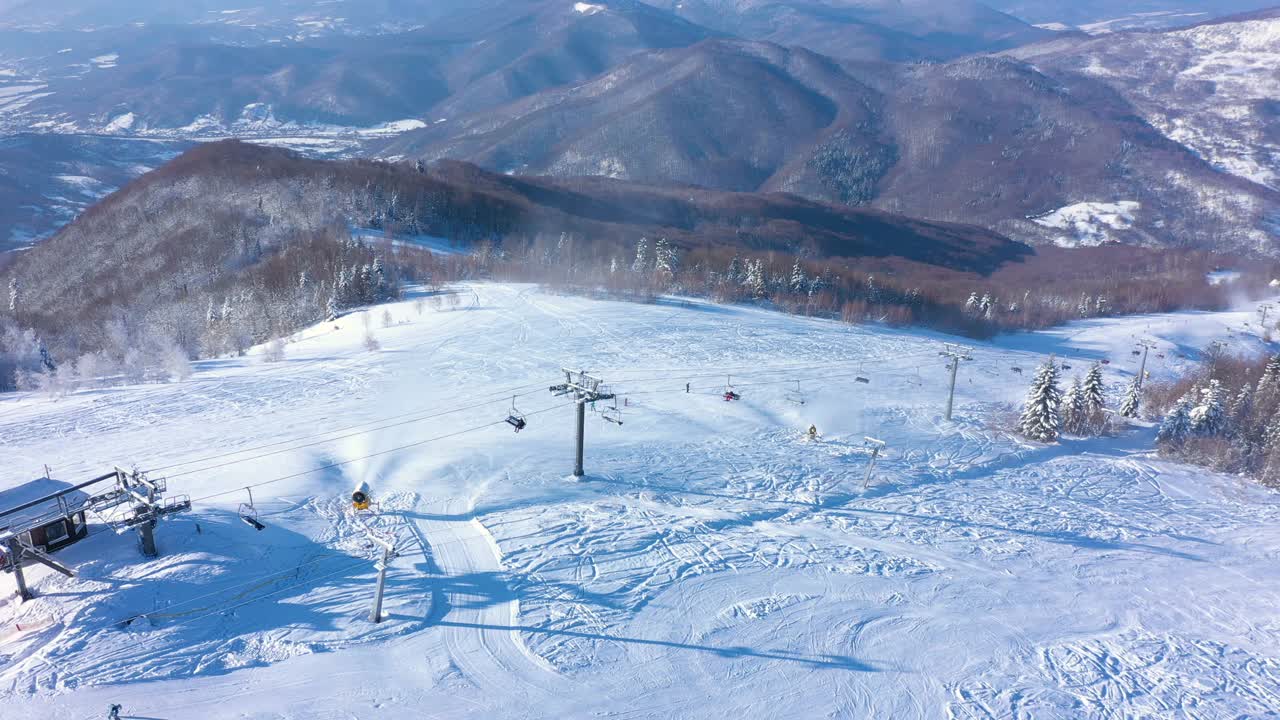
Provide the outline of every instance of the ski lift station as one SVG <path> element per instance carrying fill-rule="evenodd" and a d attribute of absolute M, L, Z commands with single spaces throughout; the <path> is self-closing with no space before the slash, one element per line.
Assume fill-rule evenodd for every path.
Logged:
<path fill-rule="evenodd" d="M 34 596 L 25 579 L 23 568 L 33 562 L 43 565 L 69 577 L 76 576 L 73 568 L 51 557 L 52 553 L 89 536 L 87 517 L 91 514 L 117 534 L 136 529 L 139 537 L 139 547 L 145 557 L 157 556 L 154 529 L 159 520 L 190 509 L 190 499 L 185 496 L 164 497 L 168 485 L 163 479 L 151 480 L 142 472 L 128 473 L 118 469 L 74 486 L 45 477 L 0 493 L 0 569 L 14 576 L 19 596 L 25 601 Z M 85 489 L 96 486 L 100 492 L 90 495 Z"/>
<path fill-rule="evenodd" d="M 87 537 L 86 506 L 90 498 L 88 494 L 67 483 L 45 477 L 37 479 L 20 486 L 0 492 L 0 536 L 6 541 L 2 544 L 7 550 L 9 539 L 17 540 L 19 544 L 47 554 L 56 551 Z"/>

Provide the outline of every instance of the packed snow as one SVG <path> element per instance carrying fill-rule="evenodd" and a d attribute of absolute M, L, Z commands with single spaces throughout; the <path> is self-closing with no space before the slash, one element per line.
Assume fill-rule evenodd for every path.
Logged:
<path fill-rule="evenodd" d="M 574 5 L 575 12 L 586 15 L 592 15 L 606 10 L 607 8 L 603 5 L 580 2 L 576 2 Z"/>
<path fill-rule="evenodd" d="M 1070 205 L 1031 219 L 1037 224 L 1043 227 L 1064 231 L 1064 235 L 1055 238 L 1056 244 L 1068 247 L 1099 245 L 1112 239 L 1111 231 L 1131 229 L 1135 219 L 1134 214 L 1141 206 L 1137 201 L 1118 201 L 1114 202 L 1083 202 Z"/>
<path fill-rule="evenodd" d="M 91 58 L 89 62 L 95 67 L 99 69 L 108 69 L 116 67 L 119 57 L 119 53 L 110 53 Z"/>
<path fill-rule="evenodd" d="M 0 694 L 13 716 L 95 717 L 121 702 L 125 716 L 163 718 L 647 717 L 1072 718 L 1167 717 L 1267 717 L 1280 705 L 1280 511 L 1275 494 L 1244 478 L 1223 476 L 1154 459 L 1151 428 L 1139 423 L 1112 437 L 1033 445 L 1007 432 L 1009 407 L 1021 399 L 1030 371 L 1052 353 L 1079 373 L 1101 358 L 1113 393 L 1136 372 L 1135 340 L 1157 341 L 1147 366 L 1157 381 L 1188 369 L 1211 339 L 1248 353 L 1268 352 L 1251 305 L 1228 312 L 1092 320 L 967 346 L 973 357 L 960 370 L 955 421 L 942 419 L 947 377 L 939 351 L 959 339 L 925 331 L 858 326 L 676 298 L 636 304 L 553 295 L 528 286 L 476 284 L 356 313 L 297 334 L 276 364 L 259 348 L 246 357 L 201 362 L 188 382 L 76 393 L 56 400 L 29 394 L 0 397 L 0 441 L 7 455 L 0 487 L 15 487 L 51 469 L 55 479 L 86 479 L 115 464 L 152 470 L 195 506 L 157 528 L 161 557 L 141 560 L 130 536 L 100 532 L 58 554 L 81 572 L 74 580 L 32 569 L 37 599 L 0 608 Z M 592 369 L 618 394 L 622 426 L 588 415 L 585 479 L 571 479 L 573 409 L 549 391 L 565 366 Z M 368 623 L 376 554 L 362 524 L 397 540 L 384 623 Z M 368 481 L 378 507 L 362 519 L 345 500 L 357 482 Z M 866 488 L 864 435 L 889 445 Z M 261 533 L 237 520 L 247 485 L 252 493 Z M 528 419 L 520 434 L 503 421 L 513 411 Z M 721 399 L 728 383 L 743 397 L 735 403 Z"/>

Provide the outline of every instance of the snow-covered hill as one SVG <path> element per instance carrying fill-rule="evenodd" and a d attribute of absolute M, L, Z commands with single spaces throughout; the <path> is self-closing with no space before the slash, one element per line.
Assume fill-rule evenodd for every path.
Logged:
<path fill-rule="evenodd" d="M 1171 139 L 1192 149 L 1219 169 L 1280 190 L 1280 71 L 1280 10 L 1235 21 L 1223 21 L 1168 32 L 1119 34 L 1092 40 L 1074 38 L 1015 50 L 1017 55 L 1045 69 L 1062 68 L 1081 72 L 1112 85 L 1137 107 L 1143 118 Z"/>
<path fill-rule="evenodd" d="M 437 301 L 412 299 L 302 332 L 278 364 L 263 355 L 205 362 L 186 383 L 81 393 L 56 400 L 28 395 L 0 398 L 1 487 L 22 483 L 50 464 L 55 477 L 78 480 L 113 464 L 152 469 L 194 500 L 194 510 L 159 527 L 160 559 L 143 563 L 127 538 L 100 533 L 59 554 L 80 568 L 81 578 L 39 577 L 36 601 L 0 608 L 0 694 L 14 715 L 95 716 L 117 701 L 128 716 L 199 718 L 612 717 L 868 717 L 901 718 L 1264 717 L 1280 705 L 1280 511 L 1274 494 L 1251 483 L 1150 458 L 1150 429 L 1136 427 L 1115 438 L 1028 446 L 1001 429 L 1031 370 L 1051 352 L 1080 372 L 1099 358 L 1114 390 L 1135 372 L 1134 339 L 1156 338 L 1149 368 L 1157 380 L 1187 367 L 1203 344 L 1219 338 L 1241 351 L 1263 352 L 1252 310 L 1099 320 L 974 346 L 960 373 L 956 421 L 944 421 L 944 335 L 803 319 L 755 309 L 670 300 L 640 305 L 553 296 L 529 287 L 477 284 Z M 620 395 L 621 427 L 588 416 L 586 479 L 572 481 L 572 409 L 548 391 L 565 365 L 595 370 Z M 373 556 L 341 499 L 361 480 L 370 482 L 384 531 L 398 534 L 404 555 L 392 564 L 388 619 L 376 628 L 364 619 L 372 596 Z M 884 439 L 889 449 L 865 489 L 864 435 Z M 265 530 L 257 533 L 234 518 L 249 484 Z M 517 434 L 505 423 L 513 398 L 529 427 Z M 720 398 L 727 381 L 743 396 L 733 404 Z M 801 439 L 810 422 L 824 434 L 819 443 Z M 365 350 L 370 331 L 381 349 Z"/>

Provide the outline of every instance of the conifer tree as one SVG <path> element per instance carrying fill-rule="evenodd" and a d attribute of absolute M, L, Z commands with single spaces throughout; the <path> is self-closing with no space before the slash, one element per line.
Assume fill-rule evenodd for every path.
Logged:
<path fill-rule="evenodd" d="M 1080 379 L 1077 375 L 1063 397 L 1062 427 L 1064 431 L 1073 434 L 1079 434 L 1084 431 L 1088 416 L 1088 412 L 1084 390 Z"/>
<path fill-rule="evenodd" d="M 1280 387 L 1280 354 L 1272 357 L 1266 365 L 1258 382 L 1255 396 L 1260 400 L 1267 397 L 1274 392 Z"/>
<path fill-rule="evenodd" d="M 1029 438 L 1043 442 L 1051 442 L 1057 439 L 1061 429 L 1061 392 L 1058 386 L 1058 368 L 1051 359 L 1039 368 L 1028 392 L 1023 412 L 1020 419 L 1019 427 L 1022 434 Z"/>
<path fill-rule="evenodd" d="M 1105 391 L 1102 373 L 1100 364 L 1095 363 L 1089 370 L 1085 378 L 1083 387 L 1086 410 L 1089 414 L 1100 413 L 1105 409 Z"/>
<path fill-rule="evenodd" d="M 1179 444 L 1185 440 L 1191 432 L 1191 419 L 1192 401 L 1191 392 L 1179 399 L 1174 405 L 1164 419 L 1156 437 L 1162 442 Z"/>
<path fill-rule="evenodd" d="M 1224 431 L 1226 423 L 1226 414 L 1223 399 L 1223 392 L 1220 383 L 1217 379 L 1212 379 L 1201 392 L 1200 402 L 1190 411 L 1191 431 L 1195 434 L 1203 436 L 1214 436 L 1219 435 Z"/>
<path fill-rule="evenodd" d="M 637 243 L 636 255 L 632 267 L 632 272 L 643 275 L 647 272 L 649 263 L 648 258 L 648 238 L 642 237 Z"/>
<path fill-rule="evenodd" d="M 1126 390 L 1125 396 L 1121 404 L 1119 411 L 1123 417 L 1132 418 L 1136 418 L 1139 412 L 1141 401 L 1141 393 L 1140 380 L 1136 375 L 1130 382 Z"/>

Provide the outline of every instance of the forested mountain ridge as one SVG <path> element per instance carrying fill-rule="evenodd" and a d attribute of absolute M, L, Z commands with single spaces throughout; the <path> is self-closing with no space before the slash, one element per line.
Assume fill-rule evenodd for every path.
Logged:
<path fill-rule="evenodd" d="M 567 175 L 598 174 L 652 184 L 674 182 L 745 191 L 784 190 L 824 201 L 877 208 L 930 219 L 981 224 L 1023 241 L 1095 244 L 1111 241 L 1162 247 L 1194 247 L 1275 253 L 1270 227 L 1280 212 L 1280 192 L 1222 172 L 1149 125 L 1116 90 L 1101 80 L 1076 73 L 1045 74 L 1032 64 L 1005 57 L 979 56 L 944 64 L 904 65 L 840 62 L 807 50 L 758 42 L 712 39 L 690 47 L 640 53 L 617 68 L 577 85 L 550 89 L 494 110 L 412 131 L 386 142 L 380 152 L 394 157 L 461 158 L 500 172 Z"/>
<path fill-rule="evenodd" d="M 518 253 L 562 270 L 631 267 L 636 245 L 648 236 L 683 254 L 727 257 L 736 253 L 802 255 L 816 263 L 861 258 L 892 258 L 954 272 L 987 273 L 1029 254 L 1030 249 L 982 228 L 914 220 L 878 211 L 826 205 L 783 194 L 737 194 L 687 187 L 652 187 L 594 178 L 515 178 L 494 174 L 461 162 L 425 164 L 310 160 L 285 150 L 228 141 L 199 146 L 104 199 L 46 242 L 10 257 L 0 279 L 10 292 L 8 310 L 0 315 L 12 332 L 34 332 L 27 342 L 15 336 L 0 344 L 29 346 L 39 337 L 53 357 L 64 358 L 107 350 L 118 359 L 130 348 L 153 347 L 153 353 L 194 357 L 235 350 L 393 292 L 401 278 L 430 282 L 486 271 L 487 263 Z M 454 243 L 464 253 L 440 256 L 416 249 L 426 236 L 433 247 Z"/>

